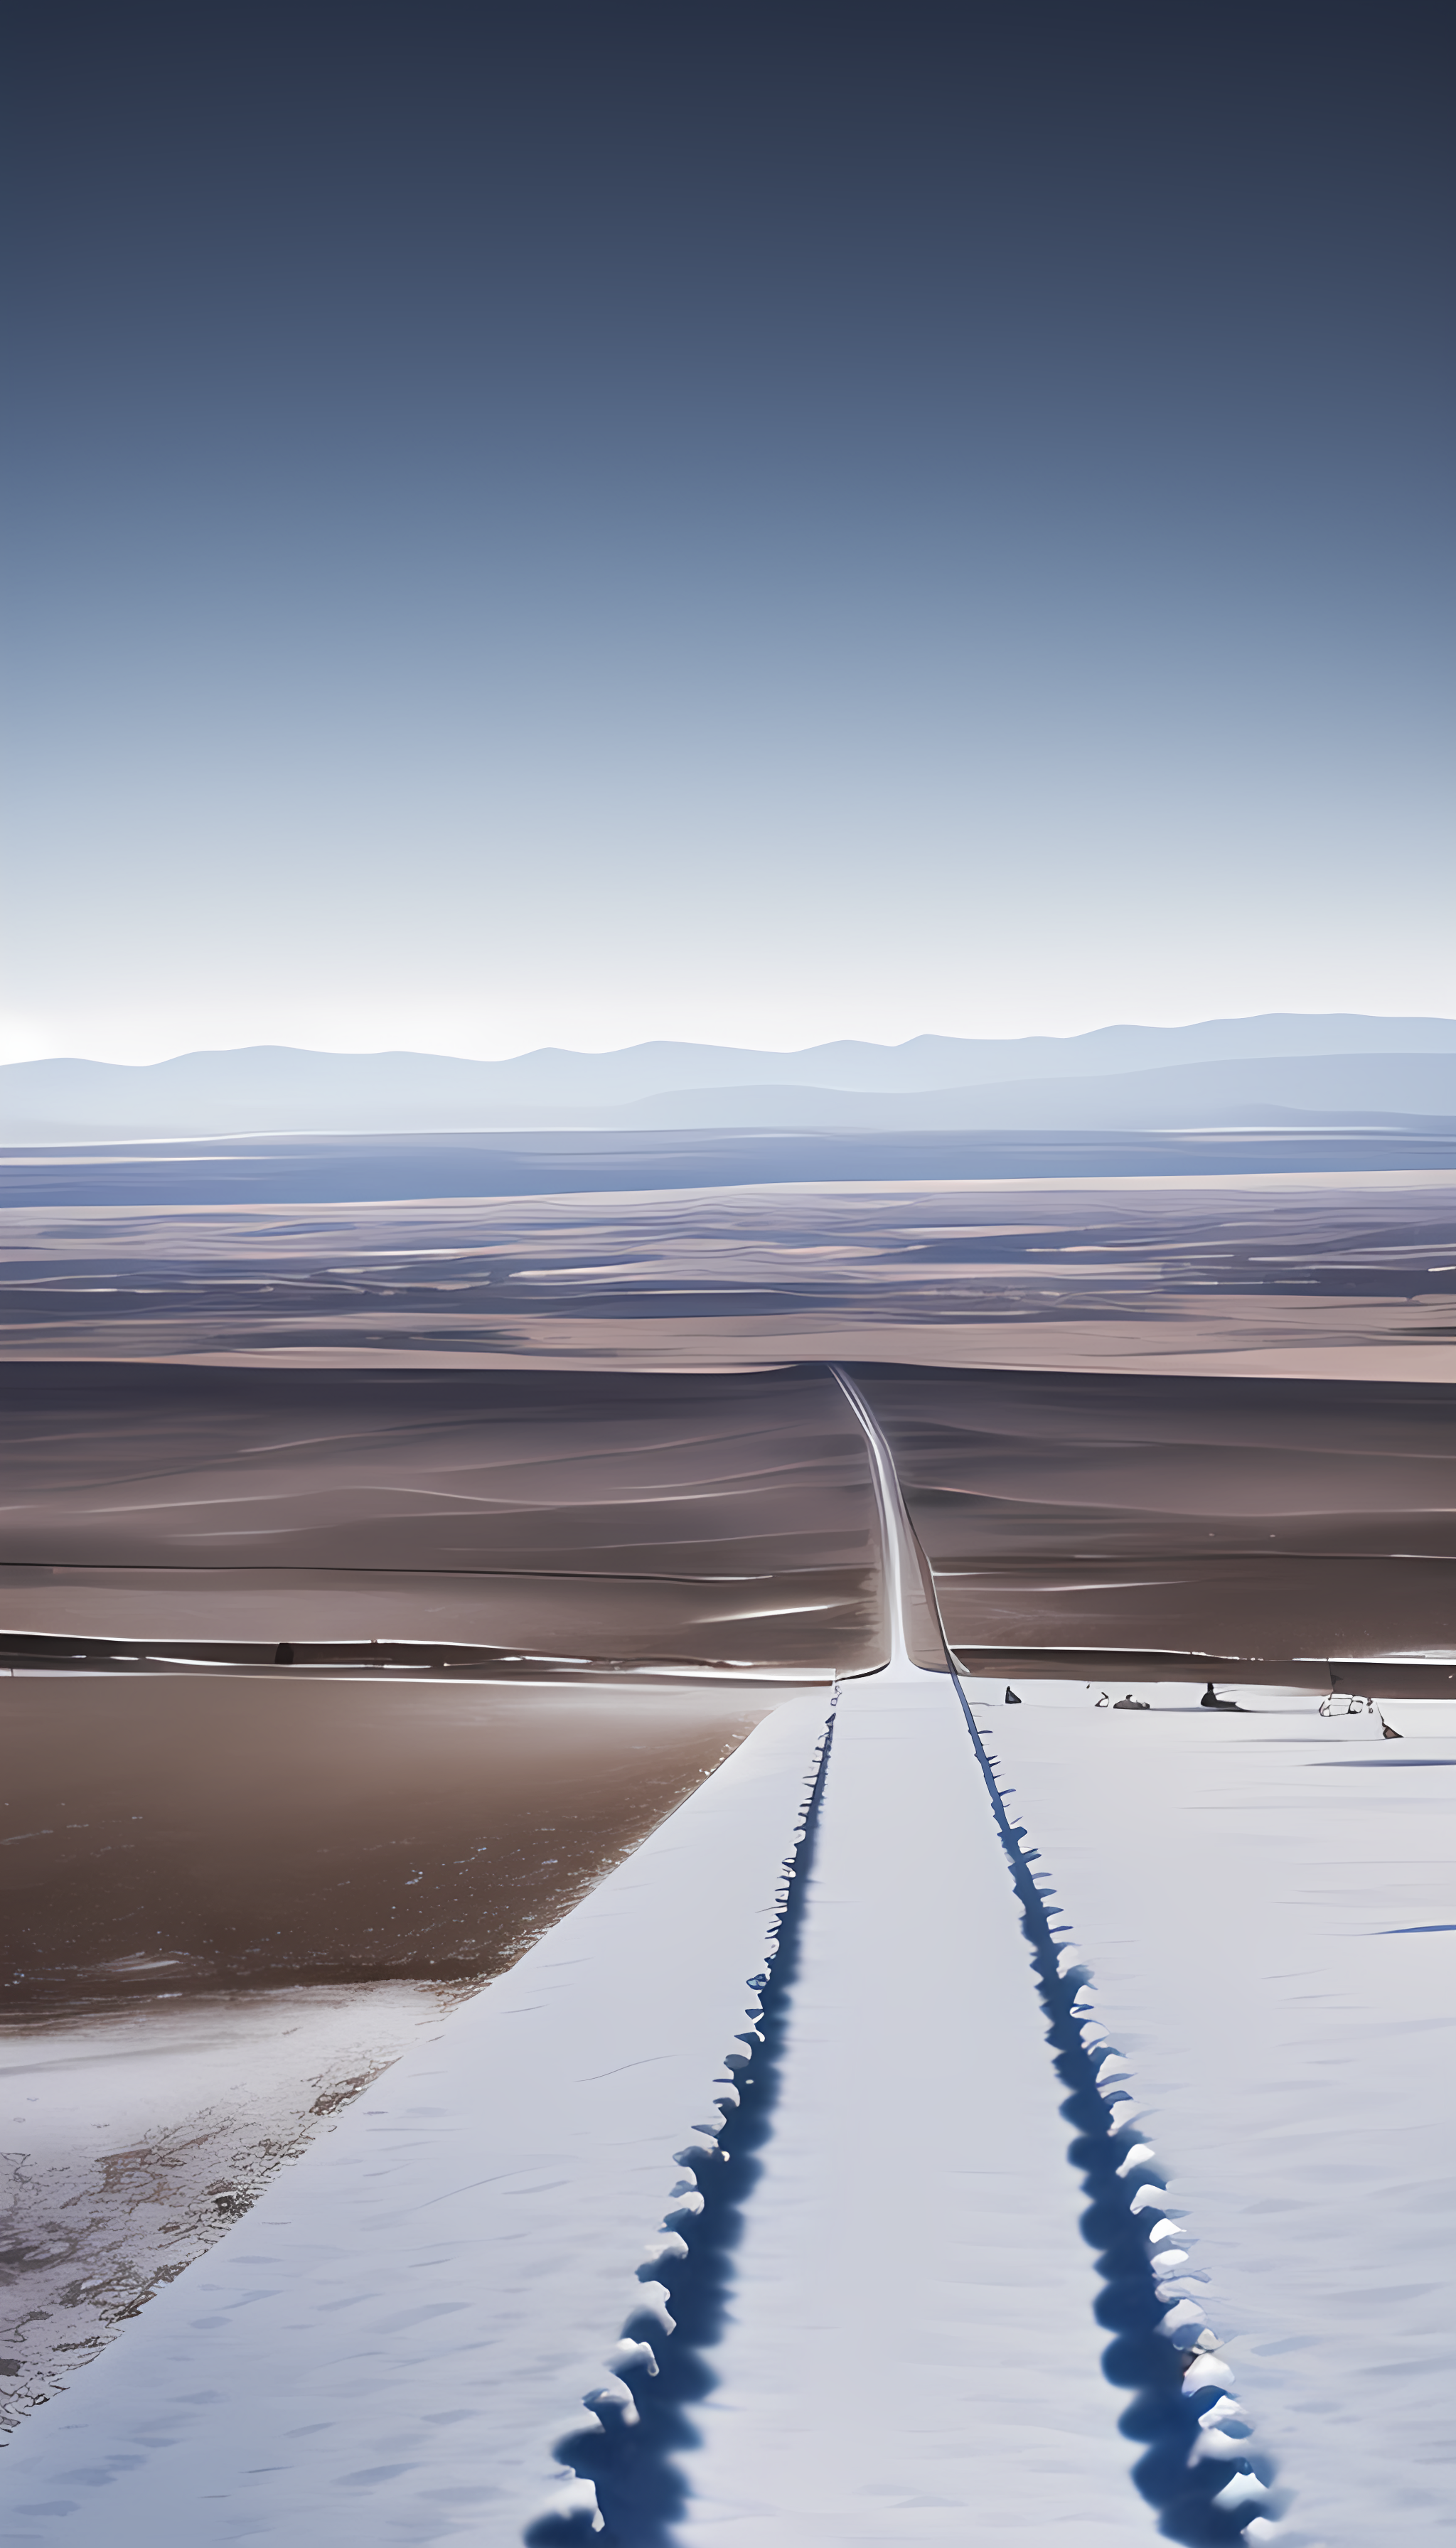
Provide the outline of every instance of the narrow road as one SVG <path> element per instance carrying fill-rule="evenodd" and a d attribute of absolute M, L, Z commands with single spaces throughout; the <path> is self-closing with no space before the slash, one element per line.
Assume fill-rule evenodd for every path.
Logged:
<path fill-rule="evenodd" d="M 889 1446 L 865 1397 L 849 1373 L 840 1364 L 829 1367 L 864 1435 L 881 1520 L 891 1671 L 945 1673 L 954 1669 L 935 1597 L 933 1579 L 908 1514 Z"/>

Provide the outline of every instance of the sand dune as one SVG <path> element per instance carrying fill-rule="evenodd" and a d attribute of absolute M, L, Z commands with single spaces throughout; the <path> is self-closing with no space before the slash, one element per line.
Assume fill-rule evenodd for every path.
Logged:
<path fill-rule="evenodd" d="M 891 1365 L 859 1375 L 893 1445 L 902 1485 L 935 1574 L 948 1630 L 956 1644 L 1083 1650 L 1182 1650 L 1262 1662 L 1456 1651 L 1456 1455 L 1448 1391 L 1432 1387 L 1087 1374 L 927 1373 Z"/>
<path fill-rule="evenodd" d="M 688 1378 L 682 1375 L 238 1371 L 85 1364 L 13 1366 L 7 1378 L 11 1507 L 0 1519 L 0 1628 L 144 1640 L 402 1638 L 495 1646 L 560 1657 L 856 1668 L 880 1652 L 874 1507 L 862 1448 L 838 1392 L 821 1372 Z"/>

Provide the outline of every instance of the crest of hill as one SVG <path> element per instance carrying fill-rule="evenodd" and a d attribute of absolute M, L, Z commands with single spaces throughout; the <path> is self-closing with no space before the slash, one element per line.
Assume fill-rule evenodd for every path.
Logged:
<path fill-rule="evenodd" d="M 990 1040 L 922 1036 L 894 1047 L 847 1040 L 788 1053 L 658 1041 L 599 1054 L 547 1047 L 500 1062 L 408 1052 L 345 1054 L 267 1046 L 186 1054 L 149 1066 L 55 1058 L 0 1068 L 0 1129 L 10 1140 L 338 1131 L 402 1132 L 520 1127 L 873 1126 L 884 1128 L 1061 1128 L 1303 1120 L 1304 1116 L 1456 1116 L 1456 1020 L 1279 1014 L 1171 1028 L 1113 1026 L 1080 1036 Z"/>

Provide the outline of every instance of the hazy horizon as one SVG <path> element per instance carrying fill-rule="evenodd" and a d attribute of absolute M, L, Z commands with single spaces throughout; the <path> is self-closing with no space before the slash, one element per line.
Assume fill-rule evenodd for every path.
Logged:
<path fill-rule="evenodd" d="M 245 1036 L 235 1043 L 213 1043 L 129 1053 L 72 1050 L 5 1054 L 0 1068 L 52 1061 L 71 1061 L 121 1067 L 151 1068 L 182 1060 L 280 1052 L 342 1059 L 409 1059 L 503 1063 L 559 1053 L 575 1059 L 608 1058 L 654 1046 L 798 1059 L 845 1045 L 896 1054 L 919 1043 L 985 1044 L 997 1048 L 1049 1043 L 1071 1046 L 1121 1034 L 1176 1034 L 1199 1029 L 1308 1019 L 1334 1023 L 1456 1027 L 1456 1016 L 1410 1009 L 1330 1011 L 1281 1007 L 1175 1019 L 1121 1018 L 1096 1020 L 1089 1026 L 1067 1031 L 1030 1027 L 1018 1035 L 989 1037 L 929 1025 L 894 1040 L 845 1032 L 781 1045 L 757 1044 L 738 1038 L 631 1036 L 610 1044 L 588 1045 L 540 1039 L 507 1048 L 466 1050 L 434 1045 L 366 1044 L 356 1046 Z"/>

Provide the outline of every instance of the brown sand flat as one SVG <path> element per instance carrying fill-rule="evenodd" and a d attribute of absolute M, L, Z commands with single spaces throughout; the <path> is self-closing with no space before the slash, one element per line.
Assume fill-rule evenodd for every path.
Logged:
<path fill-rule="evenodd" d="M 12 2019 L 159 1995 L 389 1980 L 466 1981 L 497 1973 L 681 1801 L 773 1705 L 774 1693 L 712 1686 L 499 1686 L 426 1678 L 20 1675 L 0 1682 L 5 1843 L 0 1862 L 6 1932 L 14 1961 L 0 2005 Z"/>
<path fill-rule="evenodd" d="M 592 1660 L 682 1659 L 784 1669 L 862 1668 L 882 1657 L 878 1525 L 863 1440 L 838 1389 L 822 1370 L 731 1376 L 227 1369 L 86 1362 L 1 1366 L 8 1507 L 0 1516 L 0 1629 L 165 1640 L 432 1638 Z"/>
<path fill-rule="evenodd" d="M 1112 1374 L 915 1371 L 885 1364 L 857 1374 L 886 1429 L 954 1643 L 1010 1647 L 1205 1653 L 1262 1661 L 1456 1650 L 1456 1414 L 1448 1389 L 1388 1383 L 1343 1384 Z"/>
<path fill-rule="evenodd" d="M 1456 1170 L 1404 1170 L 737 1187 L 366 1205 L 14 1208 L 0 1216 L 0 1355 L 7 1359 L 180 1359 L 281 1367 L 733 1369 L 829 1358 L 985 1365 L 1449 1379 L 1456 1371 Z"/>
<path fill-rule="evenodd" d="M 1448 1544 L 1434 1529 L 1426 1455 L 1388 1449 L 1358 1385 L 1427 1394 L 1434 1440 L 1456 1365 L 1456 1173 L 1404 1171 L 718 1189 L 311 1207 L 75 1208 L 6 1214 L 0 1297 L 12 1482 L 0 1521 L 0 1627 L 156 1639 L 431 1637 L 602 1662 L 674 1657 L 774 1669 L 862 1668 L 879 1653 L 875 1531 L 862 1449 L 823 1370 L 781 1368 L 830 1358 L 944 1376 L 944 1392 L 1022 1374 L 1020 1408 L 1052 1408 L 1035 1478 L 993 1494 L 940 1477 L 956 1518 L 928 1521 L 956 1632 L 986 1643 L 1293 1656 L 1451 1646 Z M 1256 1427 L 1247 1441 L 1215 1442 L 1207 1413 L 1220 1387 Z M 1143 1435 L 1148 1390 L 1165 1390 L 1162 1468 Z M 968 1480 L 990 1454 L 958 1427 L 954 1453 Z M 1335 1428 L 1322 1484 L 1315 1404 Z M 1081 1398 L 1057 1377 L 1076 1375 L 1125 1399 Z M 1251 1384 L 1268 1385 L 1271 1432 L 1255 1423 Z M 1106 1441 L 1085 1438 L 1092 1404 L 1110 1411 Z"/>

